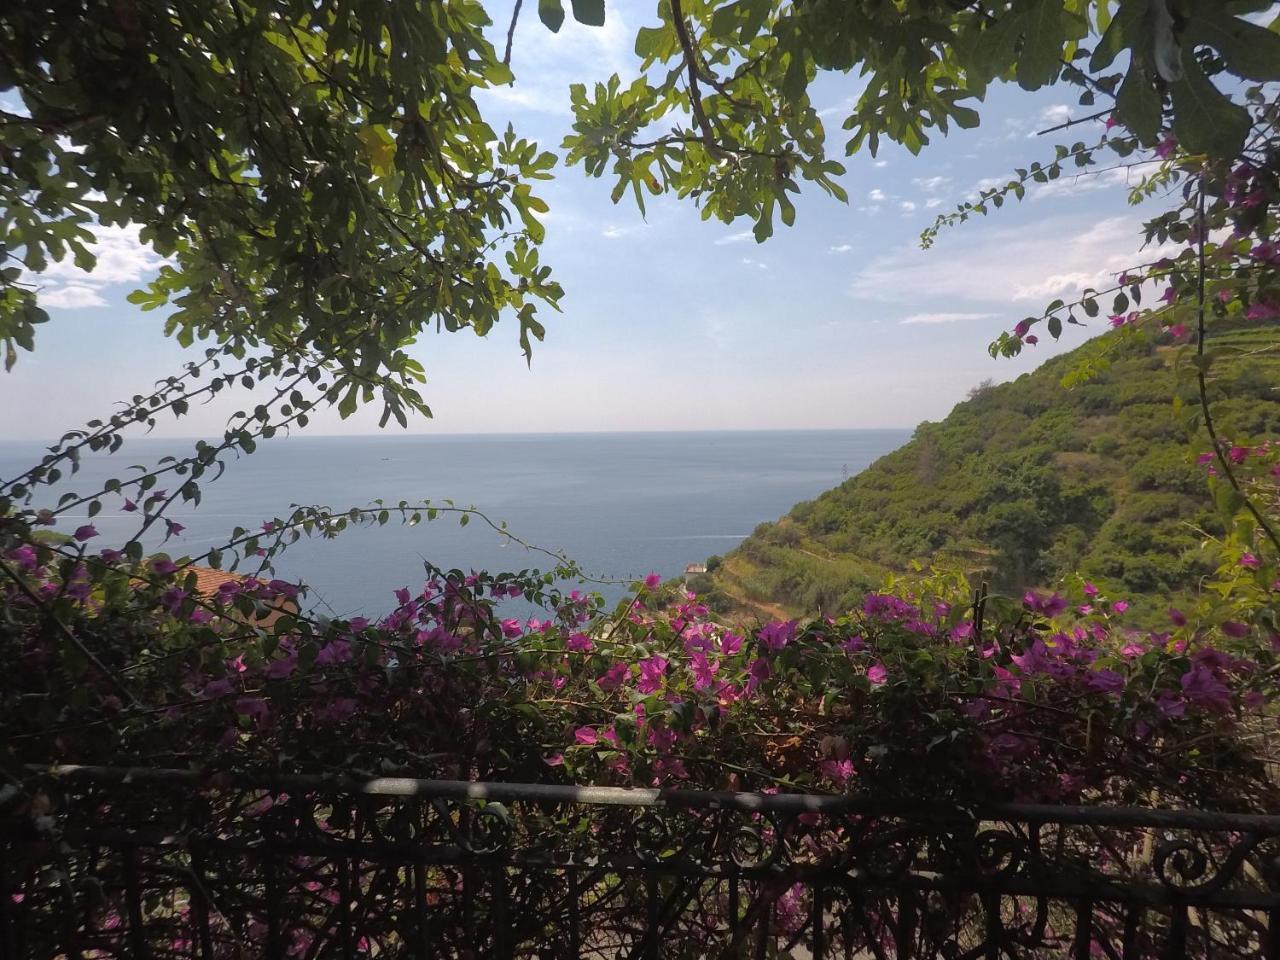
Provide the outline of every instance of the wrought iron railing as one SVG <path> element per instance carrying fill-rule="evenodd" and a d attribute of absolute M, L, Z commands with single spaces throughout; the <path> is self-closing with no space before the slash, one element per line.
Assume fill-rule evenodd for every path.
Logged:
<path fill-rule="evenodd" d="M 255 782 L 174 771 L 55 767 L 0 809 L 0 957 L 9 958 L 114 957 L 272 958 L 371 957 L 524 958 L 790 957 L 923 958 L 1280 958 L 1280 817 L 1127 808 L 1003 805 L 978 810 L 889 808 L 853 798 L 388 779 L 349 781 L 294 776 Z"/>

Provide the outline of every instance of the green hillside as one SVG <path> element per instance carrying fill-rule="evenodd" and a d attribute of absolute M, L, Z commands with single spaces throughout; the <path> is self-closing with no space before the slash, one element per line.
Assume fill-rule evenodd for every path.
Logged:
<path fill-rule="evenodd" d="M 1009 383 L 977 388 L 940 423 L 922 422 L 909 443 L 815 500 L 799 503 L 779 522 L 763 524 L 729 556 L 710 559 L 711 574 L 701 584 L 714 606 L 796 614 L 840 609 L 892 571 L 905 571 L 913 561 L 955 563 L 1003 593 L 1050 583 L 1077 570 L 1133 597 L 1136 617 L 1152 619 L 1174 595 L 1212 568 L 1200 545 L 1216 525 L 1201 468 L 1183 426 L 1170 404 L 1175 394 L 1198 403 L 1193 383 L 1172 369 L 1177 350 L 1109 333 Z M 1214 336 L 1210 346 L 1224 354 L 1214 369 L 1215 418 L 1222 436 L 1238 441 L 1280 434 L 1280 335 L 1273 329 L 1241 328 Z M 1081 351 L 1095 352 L 1105 347 L 1112 365 L 1094 378 L 1068 390 L 1060 380 L 1081 361 Z"/>

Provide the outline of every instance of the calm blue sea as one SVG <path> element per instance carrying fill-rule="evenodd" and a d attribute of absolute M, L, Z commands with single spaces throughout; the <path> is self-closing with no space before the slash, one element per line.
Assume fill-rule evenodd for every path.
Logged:
<path fill-rule="evenodd" d="M 293 503 L 351 507 L 379 498 L 389 501 L 449 498 L 480 509 L 526 541 L 568 553 L 589 573 L 602 577 L 637 578 L 653 569 L 665 577 L 680 574 L 685 565 L 730 550 L 760 522 L 777 518 L 798 501 L 811 498 L 906 442 L 910 430 L 858 430 L 844 431 L 454 436 L 288 437 L 262 445 L 254 455 L 232 462 L 218 482 L 206 485 L 203 504 L 194 511 L 175 505 L 169 515 L 187 528 L 164 548 L 174 554 L 195 555 L 228 538 L 235 525 L 257 526 L 270 517 L 287 515 Z M 419 581 L 424 558 L 445 567 L 506 570 L 548 566 L 549 560 L 510 543 L 475 521 L 461 529 L 453 518 L 411 527 L 358 528 L 334 540 L 302 541 L 288 550 L 277 567 L 278 575 L 308 583 L 318 608 L 341 616 L 382 612 L 392 605 L 391 590 Z M 182 441 L 138 440 L 127 443 L 115 456 L 88 459 L 77 476 L 63 481 L 44 502 L 46 506 L 66 491 L 89 492 L 108 478 L 128 476 L 127 466 L 192 450 Z M 138 521 L 109 502 L 94 520 L 103 546 L 129 539 Z M 13 477 L 34 463 L 42 452 L 38 444 L 0 443 L 0 478 Z M 68 531 L 85 522 L 84 515 L 63 518 L 57 529 Z"/>

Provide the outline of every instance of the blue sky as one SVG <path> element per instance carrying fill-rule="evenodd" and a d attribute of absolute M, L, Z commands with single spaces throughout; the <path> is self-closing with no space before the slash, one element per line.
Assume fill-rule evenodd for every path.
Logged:
<path fill-rule="evenodd" d="M 1010 379 L 1102 328 L 1070 329 L 1062 346 L 1042 344 L 1014 361 L 991 361 L 985 346 L 1000 329 L 1137 261 L 1140 220 L 1153 211 L 1126 206 L 1123 172 L 1063 181 L 1032 191 L 1025 202 L 947 232 L 929 252 L 918 248 L 919 230 L 985 182 L 1004 182 L 1013 168 L 1051 155 L 1054 142 L 1087 138 L 1092 128 L 1039 137 L 1034 133 L 1079 112 L 1072 89 L 1061 87 L 1033 95 L 1011 87 L 991 91 L 980 128 L 936 140 L 919 158 L 894 148 L 847 158 L 848 206 L 811 189 L 799 199 L 796 224 L 757 246 L 745 219 L 731 226 L 702 221 L 692 204 L 656 198 L 643 219 L 629 198 L 616 207 L 608 200 L 610 181 L 589 180 L 579 168 L 559 170 L 555 183 L 541 191 L 551 206 L 543 258 L 566 289 L 563 315 L 544 314 L 548 332 L 528 369 L 519 351 L 515 323 L 500 324 L 487 336 L 425 334 L 413 350 L 428 369 L 427 396 L 437 417 L 410 423 L 411 433 L 899 427 L 941 417 L 983 378 Z M 36 354 L 22 354 L 16 370 L 0 376 L 0 439 L 46 439 L 107 412 L 106 401 L 126 398 L 179 366 L 184 352 L 161 336 L 162 314 L 141 314 L 124 297 L 151 276 L 159 261 L 127 232 L 104 235 L 103 257 L 92 275 L 61 264 L 41 280 L 53 322 L 39 331 Z M 569 126 L 568 83 L 636 72 L 631 46 L 636 28 L 655 20 L 649 0 L 610 4 L 607 26 L 593 31 L 568 21 L 559 36 L 545 31 L 527 4 L 515 38 L 516 85 L 486 95 L 484 105 L 495 128 L 510 120 L 520 132 L 556 149 Z M 826 114 L 832 154 L 841 152 L 840 122 L 860 85 L 855 77 L 823 77 L 813 100 Z M 220 430 L 229 409 L 208 406 L 156 430 L 158 436 L 190 436 Z M 374 433 L 377 410 L 341 422 L 335 414 L 314 417 L 312 434 Z M 506 27 L 508 5 L 495 3 L 495 36 Z"/>

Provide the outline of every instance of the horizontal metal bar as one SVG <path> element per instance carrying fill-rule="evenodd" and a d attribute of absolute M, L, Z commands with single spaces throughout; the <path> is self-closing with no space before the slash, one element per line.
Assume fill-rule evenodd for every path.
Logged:
<path fill-rule="evenodd" d="M 1280 835 L 1280 815 L 1154 808 L 1013 803 L 989 804 L 969 808 L 926 805 L 914 808 L 866 797 L 817 794 L 740 792 L 394 778 L 361 779 L 348 777 L 292 774 L 264 775 L 156 768 L 54 765 L 27 767 L 33 775 L 93 782 L 129 784 L 190 784 L 215 788 L 233 786 L 244 789 L 339 793 L 371 796 L 494 801 L 534 801 L 588 805 L 670 808 L 723 808 L 749 812 L 796 814 L 807 813 L 889 815 L 910 819 L 966 819 L 1110 826 L 1241 831 L 1267 835 Z"/>

